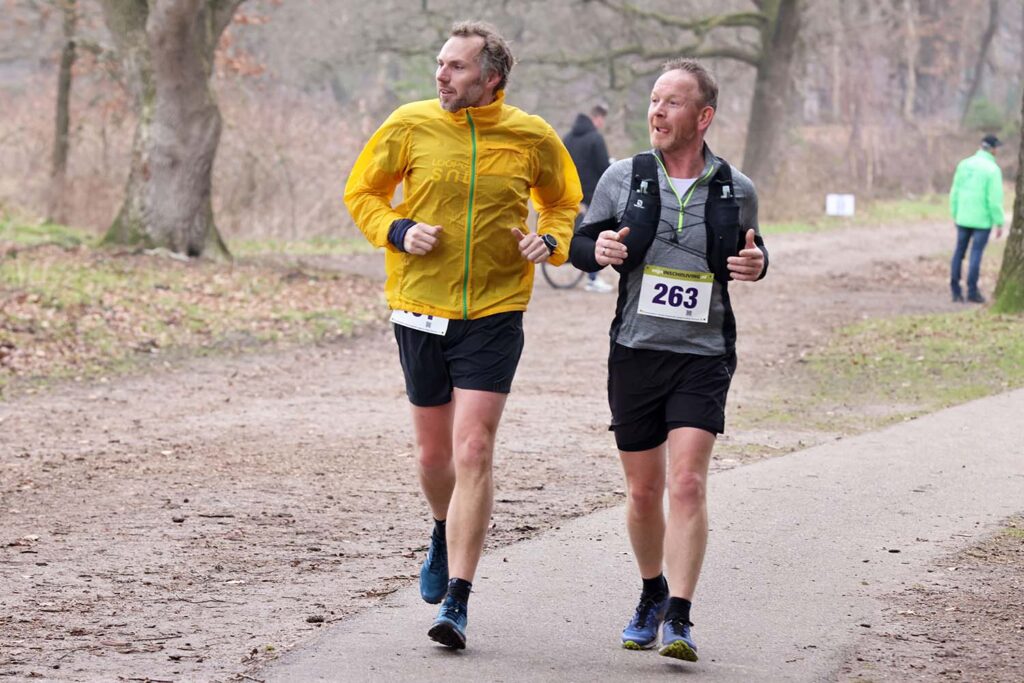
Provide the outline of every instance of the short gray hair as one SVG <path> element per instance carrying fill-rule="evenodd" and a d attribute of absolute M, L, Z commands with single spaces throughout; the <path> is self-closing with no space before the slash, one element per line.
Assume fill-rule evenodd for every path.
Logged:
<path fill-rule="evenodd" d="M 450 37 L 470 37 L 477 36 L 483 38 L 484 42 L 478 60 L 485 78 L 493 74 L 499 75 L 499 81 L 495 90 L 503 90 L 506 86 L 509 74 L 516 61 L 507 42 L 500 34 L 494 26 L 486 22 L 466 20 L 457 22 L 451 27 Z"/>
<path fill-rule="evenodd" d="M 667 61 L 663 66 L 663 73 L 675 70 L 681 70 L 694 76 L 697 82 L 703 100 L 703 104 L 717 111 L 718 85 L 716 79 L 698 60 L 690 58 L 678 58 Z"/>

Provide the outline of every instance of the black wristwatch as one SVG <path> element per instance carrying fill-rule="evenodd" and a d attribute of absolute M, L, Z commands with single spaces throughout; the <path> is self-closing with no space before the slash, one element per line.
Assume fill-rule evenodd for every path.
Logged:
<path fill-rule="evenodd" d="M 557 248 L 558 244 L 556 238 L 551 235 L 547 234 L 543 234 L 539 236 L 543 242 L 549 250 L 549 255 L 554 253 Z"/>

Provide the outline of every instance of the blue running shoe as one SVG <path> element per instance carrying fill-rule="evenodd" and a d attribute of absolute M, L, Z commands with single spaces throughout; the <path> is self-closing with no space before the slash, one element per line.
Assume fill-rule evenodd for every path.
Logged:
<path fill-rule="evenodd" d="M 666 594 L 661 600 L 656 600 L 642 596 L 634 615 L 627 626 L 623 631 L 621 636 L 623 648 L 633 650 L 640 650 L 649 649 L 655 646 L 657 642 L 658 629 L 662 622 L 667 608 L 669 598 Z"/>
<path fill-rule="evenodd" d="M 433 533 L 431 537 L 431 543 L 425 560 L 420 570 L 420 592 L 423 600 L 431 604 L 438 604 L 443 600 L 447 592 L 448 576 L 448 566 L 446 540 Z"/>
<path fill-rule="evenodd" d="M 428 636 L 433 640 L 452 649 L 465 649 L 466 643 L 465 629 L 468 621 L 467 606 L 451 596 L 446 597 L 432 626 L 428 632 Z"/>
<path fill-rule="evenodd" d="M 690 662 L 698 661 L 697 648 L 691 636 L 691 624 L 683 619 L 672 619 L 664 623 L 662 629 L 662 648 L 658 651 L 660 655 Z"/>

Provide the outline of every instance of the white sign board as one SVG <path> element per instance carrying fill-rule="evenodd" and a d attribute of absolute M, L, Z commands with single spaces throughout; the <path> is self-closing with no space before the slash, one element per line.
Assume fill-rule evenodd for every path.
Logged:
<path fill-rule="evenodd" d="M 830 216 L 853 216 L 855 208 L 855 198 L 853 194 L 826 194 L 826 214 Z"/>

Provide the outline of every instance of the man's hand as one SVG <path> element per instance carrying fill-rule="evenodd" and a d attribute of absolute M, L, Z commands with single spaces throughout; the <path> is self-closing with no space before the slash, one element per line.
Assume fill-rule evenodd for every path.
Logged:
<path fill-rule="evenodd" d="M 438 225 L 433 226 L 423 223 L 417 223 L 405 233 L 403 241 L 403 246 L 406 252 L 416 255 L 424 255 L 430 252 L 438 243 L 442 226 Z"/>
<path fill-rule="evenodd" d="M 995 236 L 997 240 L 1002 238 L 1003 228 L 1000 224 L 1000 226 L 996 226 L 995 231 Z"/>
<path fill-rule="evenodd" d="M 547 261 L 551 253 L 547 245 L 545 244 L 537 233 L 523 233 L 519 228 L 512 228 L 511 231 L 518 243 L 519 250 L 522 254 L 523 258 L 535 264 Z"/>
<path fill-rule="evenodd" d="M 628 256 L 628 248 L 621 242 L 630 232 L 629 226 L 621 228 L 617 231 L 607 230 L 600 233 L 595 243 L 595 259 L 600 266 L 614 265 L 621 265 Z"/>
<path fill-rule="evenodd" d="M 745 247 L 739 251 L 738 255 L 727 258 L 727 266 L 733 279 L 745 281 L 756 281 L 760 276 L 764 268 L 764 254 L 755 245 L 754 239 L 755 233 L 754 229 L 747 229 Z"/>

